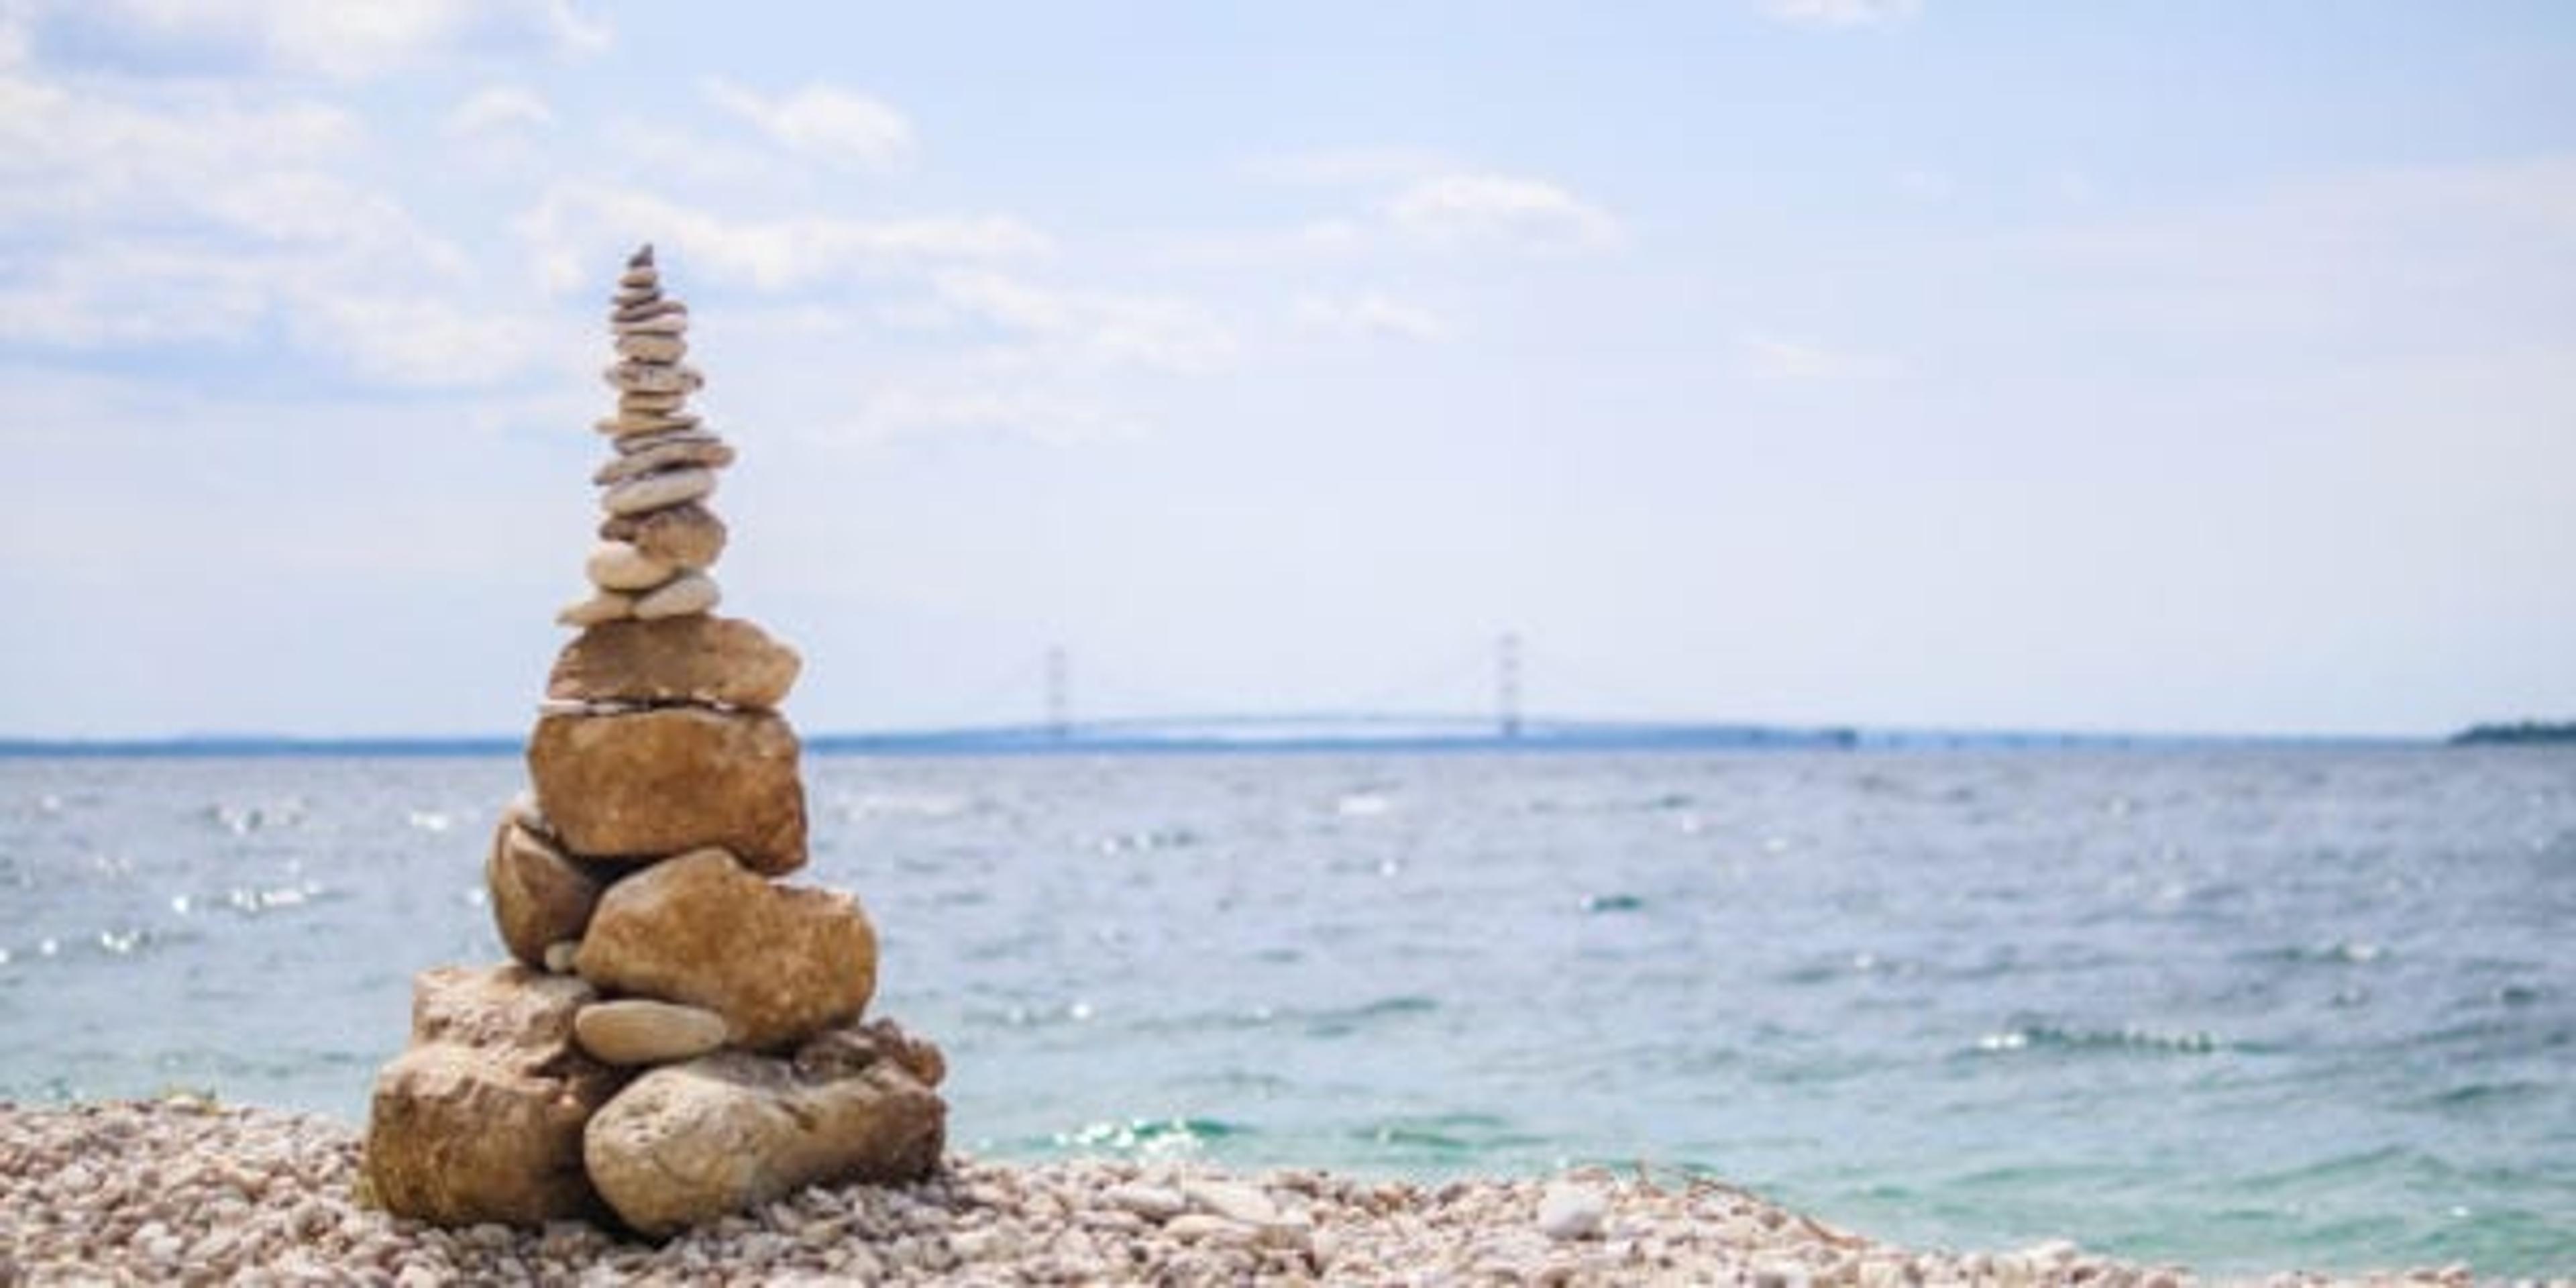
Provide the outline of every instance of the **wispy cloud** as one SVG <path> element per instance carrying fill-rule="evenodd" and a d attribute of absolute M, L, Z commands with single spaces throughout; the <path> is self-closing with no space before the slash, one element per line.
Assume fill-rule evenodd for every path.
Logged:
<path fill-rule="evenodd" d="M 1774 20 L 1797 25 L 1843 29 L 1894 25 L 1913 18 L 1921 12 L 1924 0 L 1759 0 L 1760 10 Z"/>
<path fill-rule="evenodd" d="M 1441 317 L 1427 308 L 1371 291 L 1347 298 L 1312 294 L 1299 297 L 1292 310 L 1298 326 L 1317 332 L 1365 337 L 1389 337 L 1412 341 L 1433 342 L 1448 339 L 1451 330 Z"/>
<path fill-rule="evenodd" d="M 1196 302 L 1177 298 L 1132 296 L 1052 289 L 989 270 L 940 273 L 935 284 L 938 298 L 957 315 L 1046 343 L 1058 357 L 1087 365 L 1133 365 L 1175 372 L 1200 372 L 1220 366 L 1233 357 L 1237 345 L 1229 329 Z"/>
<path fill-rule="evenodd" d="M 784 96 L 768 97 L 721 79 L 709 79 L 702 88 L 710 103 L 747 122 L 787 150 L 829 162 L 882 170 L 898 165 L 910 157 L 915 141 L 911 123 L 894 108 L 875 98 L 827 85 L 810 85 Z"/>
<path fill-rule="evenodd" d="M 281 69 L 355 80 L 380 75 L 462 50 L 518 50 L 560 55 L 594 54 L 612 42 L 612 31 L 603 21 L 582 15 L 568 0 L 368 0 L 364 3 L 317 3 L 312 0 L 43 0 L 36 6 L 39 23 L 71 25 L 101 38 L 96 42 L 144 58 L 172 58 L 248 70 Z"/>
<path fill-rule="evenodd" d="M 448 115 L 445 128 L 454 135 L 479 135 L 553 126 L 556 118 L 548 103 L 534 92 L 519 86 L 495 85 L 481 90 L 461 101 Z"/>
<path fill-rule="evenodd" d="M 567 182 L 548 194 L 518 222 L 521 234 L 536 248 L 548 286 L 561 290 L 592 284 L 601 257 L 636 241 L 658 241 L 683 253 L 694 270 L 758 290 L 779 291 L 805 288 L 853 275 L 899 267 L 1028 257 L 1045 253 L 1051 245 L 1045 234 L 1015 218 L 999 215 L 866 220 L 818 216 L 731 218 L 639 189 Z"/>
<path fill-rule="evenodd" d="M 1490 173 L 1448 173 L 1417 180 L 1397 193 L 1385 208 L 1392 225 L 1408 233 L 1444 243 L 1505 245 L 1539 249 L 1598 249 L 1615 245 L 1621 238 L 1620 224 L 1611 214 L 1559 185 L 1542 180 Z"/>

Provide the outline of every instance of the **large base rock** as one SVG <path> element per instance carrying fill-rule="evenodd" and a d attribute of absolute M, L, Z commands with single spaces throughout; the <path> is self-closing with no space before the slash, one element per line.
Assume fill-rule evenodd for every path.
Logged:
<path fill-rule="evenodd" d="M 878 950 L 873 930 L 857 901 L 848 894 L 776 885 L 750 872 L 721 850 L 707 849 L 655 864 L 615 884 L 599 901 L 574 962 L 579 975 L 606 990 L 704 1007 L 723 1016 L 733 1045 L 752 1050 L 777 1050 L 859 1017 L 873 993 Z"/>
<path fill-rule="evenodd" d="M 945 1104 L 932 1089 L 940 1072 L 935 1051 L 883 1024 L 834 1032 L 807 1045 L 793 1061 L 727 1052 L 660 1068 L 641 1076 L 594 1117 L 585 1135 L 584 1155 L 598 1192 L 630 1227 L 658 1237 L 768 1201 L 805 1185 L 844 1180 L 899 1182 L 922 1179 L 936 1167 L 944 1145 Z"/>
<path fill-rule="evenodd" d="M 530 966 L 543 966 L 549 945 L 580 938 L 610 875 L 562 853 L 551 842 L 517 818 L 507 818 L 500 824 L 487 860 L 485 875 L 490 905 L 500 937 L 512 955 Z"/>
<path fill-rule="evenodd" d="M 584 630 L 561 652 L 548 680 L 547 697 L 558 701 L 715 704 L 757 710 L 774 710 L 788 693 L 802 664 L 798 654 L 748 621 L 697 614 L 653 620 L 608 622 Z"/>
<path fill-rule="evenodd" d="M 584 1125 L 623 1083 L 625 1076 L 586 1057 L 573 1046 L 574 1015 L 597 994 L 578 978 L 551 976 L 513 964 L 485 969 L 444 968 L 423 972 L 415 981 L 413 1046 L 383 1069 L 375 1084 L 365 1147 L 364 1174 L 377 1200 L 392 1213 L 452 1226 L 488 1222 L 535 1226 L 550 1220 L 594 1215 L 600 1207 L 584 1168 Z"/>
<path fill-rule="evenodd" d="M 580 857 L 654 859 L 706 846 L 723 847 L 756 871 L 778 876 L 802 866 L 806 858 L 806 820 L 796 737 L 783 718 L 767 713 L 732 713 L 682 706 L 616 714 L 555 714 L 539 719 L 527 755 L 538 803 L 567 850 Z"/>

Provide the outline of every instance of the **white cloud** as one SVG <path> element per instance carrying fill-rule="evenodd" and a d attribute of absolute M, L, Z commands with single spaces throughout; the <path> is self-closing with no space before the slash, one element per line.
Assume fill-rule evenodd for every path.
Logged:
<path fill-rule="evenodd" d="M 1898 365 L 1884 359 L 1826 348 L 1815 344 L 1750 333 L 1736 339 L 1736 357 L 1739 370 L 1753 378 L 1781 382 L 1842 382 L 1884 379 L 1898 373 Z"/>
<path fill-rule="evenodd" d="M 1294 318 L 1300 326 L 1316 331 L 1365 337 L 1386 336 L 1415 341 L 1434 342 L 1447 339 L 1451 330 L 1436 312 L 1374 292 L 1344 299 L 1318 295 L 1301 296 L 1294 305 Z"/>
<path fill-rule="evenodd" d="M 1790 24 L 1834 28 L 1852 28 L 1895 24 L 1915 17 L 1922 10 L 1922 0 L 1760 0 L 1761 11 L 1772 19 Z"/>
<path fill-rule="evenodd" d="M 447 118 L 446 128 L 453 135 L 474 135 L 553 126 L 556 118 L 547 101 L 533 92 L 519 86 L 495 85 L 479 91 L 460 102 Z"/>
<path fill-rule="evenodd" d="M 1486 173 L 1450 173 L 1418 180 L 1400 191 L 1386 207 L 1391 222 L 1403 231 L 1435 241 L 1468 244 L 1499 244 L 1538 249 L 1596 249 L 1614 245 L 1620 238 L 1619 224 L 1610 214 L 1558 185 L 1540 180 Z"/>
<path fill-rule="evenodd" d="M 606 24 L 583 16 L 566 0 L 364 0 L 363 4 L 299 0 L 56 0 L 44 7 L 46 20 L 71 22 L 97 28 L 143 52 L 211 57 L 350 79 L 379 75 L 463 48 L 533 49 L 549 53 L 579 55 L 598 52 L 613 38 Z"/>
<path fill-rule="evenodd" d="M 1041 341 L 1054 358 L 1084 365 L 1132 365 L 1177 372 L 1199 372 L 1219 367 L 1232 358 L 1236 344 L 1229 331 L 1203 308 L 1186 300 L 1073 292 L 1044 288 L 992 271 L 957 271 L 939 274 L 934 284 L 938 299 L 956 315 Z"/>
<path fill-rule="evenodd" d="M 915 142 L 911 124 L 901 113 L 879 100 L 830 86 L 810 85 L 784 97 L 768 98 L 718 78 L 704 83 L 704 94 L 718 107 L 746 121 L 788 150 L 830 161 L 881 170 L 895 167 L 910 156 Z"/>
<path fill-rule="evenodd" d="M 1030 225 L 1006 216 L 929 217 L 867 221 L 811 216 L 736 220 L 635 188 L 566 184 L 552 191 L 520 221 L 520 231 L 535 246 L 548 287 L 564 291 L 600 281 L 600 266 L 638 242 L 665 244 L 681 254 L 690 270 L 769 292 L 800 289 L 848 276 L 912 265 L 1018 258 L 1044 254 L 1049 240 Z"/>

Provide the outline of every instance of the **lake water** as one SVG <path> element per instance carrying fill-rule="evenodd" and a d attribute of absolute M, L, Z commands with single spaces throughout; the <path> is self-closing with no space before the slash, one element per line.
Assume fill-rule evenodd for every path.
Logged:
<path fill-rule="evenodd" d="M 954 1146 L 992 1157 L 1137 1150 L 1373 1173 L 1527 1173 L 1583 1160 L 1709 1171 L 1871 1234 L 1931 1245 L 2014 1247 L 2047 1237 L 2224 1272 L 2472 1262 L 2483 1274 L 2576 1273 L 2576 754 L 2553 749 L 2296 749 L 1612 755 L 1254 755 L 948 759 L 807 757 L 816 881 L 858 891 L 878 923 L 885 953 L 879 1007 L 947 1047 Z M 488 828 L 525 776 L 516 758 L 105 758 L 0 761 L 0 1097 L 26 1101 L 147 1094 L 175 1085 L 362 1122 L 371 1073 L 402 1045 L 413 971 L 501 955 L 478 889 Z"/>

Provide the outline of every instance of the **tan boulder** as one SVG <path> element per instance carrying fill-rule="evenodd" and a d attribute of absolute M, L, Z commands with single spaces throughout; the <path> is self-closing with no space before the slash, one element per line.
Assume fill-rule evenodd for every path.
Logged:
<path fill-rule="evenodd" d="M 926 1080 L 861 1028 L 825 1036 L 790 1060 L 727 1052 L 653 1070 L 641 1076 L 594 1117 L 585 1133 L 584 1158 L 602 1197 L 631 1228 L 659 1237 L 770 1201 L 806 1185 L 851 1180 L 892 1183 L 922 1180 L 936 1168 L 944 1147 L 945 1105 Z"/>
<path fill-rule="evenodd" d="M 490 905 L 500 937 L 513 956 L 530 966 L 543 967 L 548 947 L 559 941 L 580 939 L 602 890 L 612 876 L 565 854 L 545 837 L 516 819 L 505 819 L 496 832 L 485 870 Z"/>
<path fill-rule="evenodd" d="M 722 520 L 702 504 L 688 503 L 640 515 L 611 517 L 600 526 L 599 535 L 607 539 L 627 541 L 650 557 L 683 568 L 711 568 L 725 548 L 728 532 Z"/>
<path fill-rule="evenodd" d="M 579 978 L 553 976 L 512 964 L 484 969 L 439 968 L 415 977 L 412 1046 L 381 1070 L 374 1087 L 363 1164 L 367 1185 L 388 1212 L 450 1226 L 495 1222 L 525 1226 L 596 1214 L 600 1203 L 584 1171 L 584 1125 L 623 1083 L 626 1076 L 590 1059 L 573 1045 L 574 1015 L 597 994 Z"/>
<path fill-rule="evenodd" d="M 759 710 L 775 709 L 783 700 L 800 671 L 801 659 L 794 649 L 778 642 L 750 621 L 702 615 L 609 623 L 577 635 L 560 653 L 547 682 L 546 697 L 561 701 L 717 704 Z"/>
<path fill-rule="evenodd" d="M 774 714 L 677 706 L 622 713 L 557 713 L 540 717 L 526 753 L 536 796 L 565 850 L 582 858 L 650 860 L 709 845 L 725 848 L 755 870 L 778 876 L 802 866 L 806 857 L 806 816 L 798 765 L 799 743 L 786 721 Z"/>
<path fill-rule="evenodd" d="M 774 884 L 748 870 L 720 849 L 704 849 L 652 865 L 616 884 L 602 897 L 574 961 L 579 974 L 605 990 L 703 1007 L 724 1016 L 733 1044 L 753 1051 L 785 1048 L 861 1015 L 874 990 L 877 956 L 875 934 L 858 902 L 848 894 Z"/>

